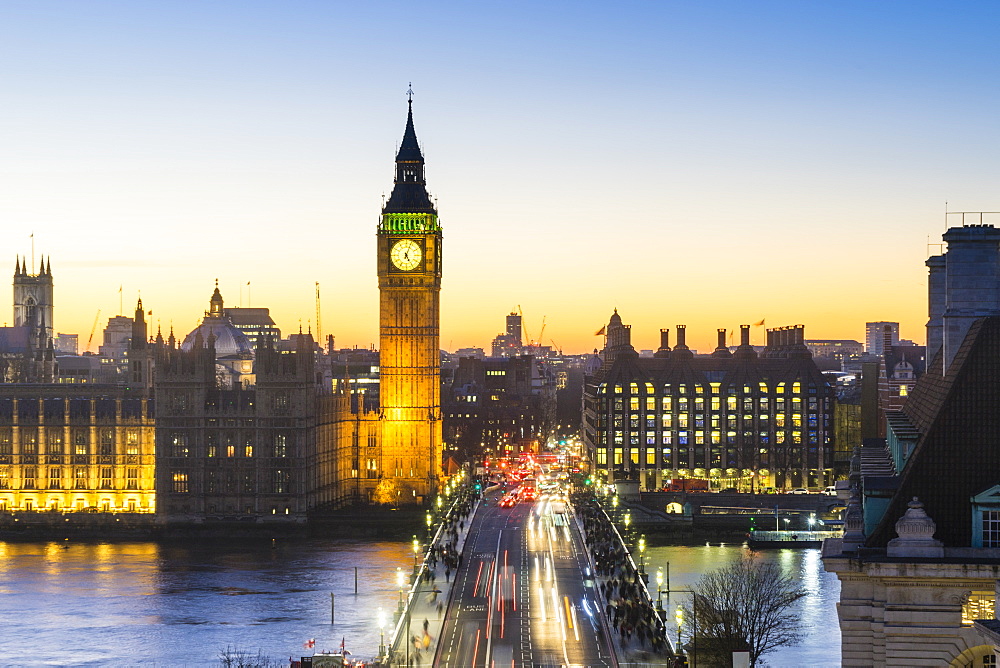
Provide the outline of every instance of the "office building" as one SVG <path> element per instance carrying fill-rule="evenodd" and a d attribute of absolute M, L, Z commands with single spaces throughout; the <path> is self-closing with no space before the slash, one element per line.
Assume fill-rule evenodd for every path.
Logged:
<path fill-rule="evenodd" d="M 805 346 L 803 326 L 767 330 L 767 346 L 759 356 L 749 344 L 750 325 L 741 326 L 741 345 L 732 353 L 726 348 L 725 330 L 718 331 L 718 347 L 708 356 L 695 356 L 686 345 L 686 327 L 678 325 L 676 346 L 669 348 L 669 330 L 661 330 L 661 346 L 652 359 L 640 358 L 630 343 L 630 329 L 615 311 L 606 327 L 607 339 L 601 368 L 585 384 L 583 435 L 596 469 L 610 480 L 638 480 L 642 490 L 657 490 L 675 478 L 709 479 L 713 487 L 735 487 L 749 491 L 767 488 L 823 487 L 832 481 L 833 393 Z"/>
<path fill-rule="evenodd" d="M 899 344 L 899 322 L 881 322 L 870 322 L 866 323 L 865 345 L 865 352 L 870 355 L 878 356 L 884 354 L 886 345 L 895 346 Z"/>

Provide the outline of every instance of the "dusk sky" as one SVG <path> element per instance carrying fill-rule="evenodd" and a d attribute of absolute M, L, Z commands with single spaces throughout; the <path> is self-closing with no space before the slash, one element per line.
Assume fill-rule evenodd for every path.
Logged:
<path fill-rule="evenodd" d="M 501 2 L 6 2 L 0 4 L 0 259 L 12 274 L 16 255 L 50 255 L 56 286 L 56 331 L 79 334 L 84 345 L 99 308 L 102 328 L 119 310 L 119 285 L 129 315 L 139 291 L 154 323 L 186 335 L 200 320 L 217 277 L 228 306 L 267 306 L 284 333 L 315 325 L 314 283 L 322 284 L 322 332 L 335 334 L 337 347 L 370 346 L 379 336 L 374 232 L 405 123 L 407 85 L 413 82 L 415 123 L 445 233 L 441 347 L 487 346 L 520 304 L 532 338 L 547 321 L 543 343 L 582 353 L 601 344 L 594 334 L 617 307 L 639 348 L 656 348 L 659 328 L 687 324 L 689 344 L 706 352 L 715 346 L 715 329 L 766 320 L 767 327 L 804 323 L 807 338 L 863 339 L 865 320 L 899 320 L 902 336 L 923 343 L 926 317 L 926 259 L 944 230 L 946 211 L 1000 211 L 997 3 L 855 2 Z"/>

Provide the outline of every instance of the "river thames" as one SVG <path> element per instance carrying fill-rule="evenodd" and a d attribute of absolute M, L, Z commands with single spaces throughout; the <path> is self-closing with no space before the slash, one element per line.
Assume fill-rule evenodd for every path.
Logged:
<path fill-rule="evenodd" d="M 302 644 L 315 638 L 315 650 L 338 649 L 343 638 L 357 657 L 372 657 L 378 648 L 377 608 L 382 607 L 390 617 L 397 605 L 396 567 L 411 572 L 413 559 L 410 543 L 330 540 L 197 544 L 47 542 L 0 544 L 0 664 L 24 666 L 218 666 L 220 650 L 229 646 L 262 653 L 278 663 L 307 653 Z M 823 571 L 818 550 L 765 550 L 763 558 L 777 561 L 785 573 L 798 577 L 809 593 L 795 608 L 806 633 L 800 646 L 780 649 L 764 657 L 770 666 L 839 666 L 840 638 L 835 606 L 840 591 L 836 576 Z M 650 547 L 646 552 L 647 569 L 652 573 L 669 562 L 672 588 L 689 588 L 703 572 L 735 560 L 742 550 L 737 544 L 710 544 Z M 331 626 L 331 594 L 335 594 L 335 619 Z M 358 575 L 358 594 L 355 590 L 355 567 Z"/>

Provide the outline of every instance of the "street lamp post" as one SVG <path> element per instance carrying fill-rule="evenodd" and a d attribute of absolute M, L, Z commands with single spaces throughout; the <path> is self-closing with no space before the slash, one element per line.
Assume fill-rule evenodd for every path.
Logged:
<path fill-rule="evenodd" d="M 431 535 L 432 519 L 431 512 L 427 511 L 425 517 L 427 529 L 427 540 L 430 544 Z"/>
<path fill-rule="evenodd" d="M 412 544 L 414 559 L 413 575 L 416 577 L 418 568 L 418 557 L 420 546 L 420 544 L 415 534 L 413 537 Z"/>
<path fill-rule="evenodd" d="M 678 607 L 675 611 L 675 618 L 677 625 L 677 642 L 676 644 L 677 648 L 679 654 L 681 650 L 681 635 L 683 623 L 683 612 L 682 608 Z"/>
<path fill-rule="evenodd" d="M 397 584 L 399 591 L 398 613 L 402 614 L 403 608 L 403 590 L 405 579 L 405 577 L 402 571 L 401 567 L 397 567 L 396 572 L 396 576 Z"/>
<path fill-rule="evenodd" d="M 638 547 L 639 551 L 640 560 L 639 565 L 639 570 L 640 574 L 645 574 L 644 569 L 644 551 L 646 546 L 644 533 L 640 538 Z"/>
<path fill-rule="evenodd" d="M 385 657 L 386 653 L 386 649 L 384 640 L 385 616 L 382 608 L 379 606 L 377 613 L 377 622 L 380 632 L 380 636 L 379 657 Z"/>
<path fill-rule="evenodd" d="M 662 568 L 658 568 L 656 576 L 657 588 L 657 608 L 659 612 L 663 613 L 662 598 L 662 586 L 664 581 L 664 577 L 663 573 Z"/>
<path fill-rule="evenodd" d="M 692 594 L 693 600 L 692 612 L 693 616 L 692 621 L 693 626 L 690 635 L 691 645 L 691 657 L 692 661 L 691 668 L 696 668 L 697 664 L 697 634 L 698 630 L 697 625 L 698 597 L 698 593 L 690 589 L 683 589 L 671 590 L 668 583 L 666 591 L 668 598 L 671 591 L 688 593 Z M 681 627 L 683 623 L 683 610 L 678 603 L 675 613 L 678 626 L 678 634 L 677 647 L 680 651 L 681 641 Z"/>

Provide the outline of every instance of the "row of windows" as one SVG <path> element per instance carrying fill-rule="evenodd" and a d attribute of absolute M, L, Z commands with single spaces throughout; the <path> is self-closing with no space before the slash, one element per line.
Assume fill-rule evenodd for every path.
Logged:
<path fill-rule="evenodd" d="M 705 427 L 706 415 L 702 413 L 695 413 L 663 414 L 658 417 L 652 414 L 643 415 L 637 414 L 627 416 L 617 413 L 612 415 L 611 422 L 614 427 L 623 427 L 627 419 L 629 426 L 633 428 L 640 428 L 644 423 L 647 428 L 655 428 L 660 421 L 664 427 L 673 427 L 675 421 L 679 427 L 686 428 L 691 422 L 696 427 Z M 791 426 L 802 426 L 802 413 L 787 414 L 778 412 L 774 416 L 775 426 L 784 427 L 787 423 Z M 740 416 L 735 414 L 723 415 L 713 413 L 708 415 L 709 420 L 713 427 L 719 427 L 724 418 L 728 423 L 735 423 Z M 745 422 L 753 421 L 755 417 L 760 420 L 770 420 L 770 415 L 766 414 L 744 414 L 742 417 Z M 809 413 L 806 417 L 807 423 L 814 427 L 819 425 L 819 416 L 815 413 Z M 829 423 L 829 416 L 824 416 L 824 423 Z"/>
<path fill-rule="evenodd" d="M 802 384 L 798 381 L 790 383 L 783 381 L 770 386 L 765 382 L 760 382 L 754 385 L 746 384 L 742 385 L 742 394 L 768 394 L 771 389 L 774 394 L 783 394 L 787 392 L 793 394 L 802 394 Z M 687 384 L 683 383 L 676 385 L 676 394 L 683 395 L 690 393 L 698 395 L 707 394 L 720 395 L 722 383 L 713 381 L 706 386 L 702 384 Z M 631 382 L 626 385 L 616 384 L 610 387 L 611 393 L 637 395 L 642 390 L 644 395 L 652 395 L 656 393 L 653 383 L 643 383 Z M 674 393 L 672 384 L 663 384 L 660 394 L 669 395 Z M 601 383 L 598 387 L 598 394 L 608 393 L 609 387 L 606 383 Z M 725 394 L 737 394 L 739 386 L 727 386 Z M 816 394 L 817 387 L 811 384 L 806 387 L 809 394 Z"/>
<path fill-rule="evenodd" d="M 724 448 L 699 449 L 681 447 L 661 449 L 649 448 L 642 451 L 638 448 L 614 448 L 611 452 L 611 461 L 608 460 L 608 449 L 597 447 L 595 460 L 598 467 L 620 466 L 626 463 L 651 467 L 673 468 L 677 464 L 694 460 L 709 462 L 711 467 L 738 467 L 741 461 L 748 461 L 750 457 L 741 457 L 737 450 Z M 781 461 L 788 465 L 802 460 L 805 453 L 800 451 L 780 457 L 776 454 L 761 450 L 751 459 L 758 465 L 766 466 L 770 463 Z M 810 449 L 809 459 L 816 459 L 816 449 Z"/>
<path fill-rule="evenodd" d="M 242 444 L 237 445 L 232 437 L 227 436 L 225 446 L 217 445 L 217 434 L 209 433 L 205 453 L 208 458 L 224 457 L 229 458 L 240 456 L 249 458 L 254 457 L 255 452 L 252 438 L 247 437 Z M 168 437 L 171 457 L 191 457 L 193 449 L 189 444 L 187 434 L 175 433 Z M 277 458 L 284 458 L 288 456 L 288 437 L 284 434 L 275 434 L 273 440 L 273 445 L 268 455 Z"/>
<path fill-rule="evenodd" d="M 68 449 L 65 430 L 61 428 L 46 428 L 44 441 L 40 440 L 38 428 L 32 427 L 20 427 L 18 431 L 19 451 L 23 454 L 38 454 L 40 446 L 44 446 L 43 452 L 49 454 L 90 454 L 90 428 L 73 428 L 70 433 Z M 101 428 L 96 431 L 100 454 L 112 454 L 116 444 L 115 430 L 111 428 Z M 124 429 L 124 445 L 128 454 L 139 454 L 140 430 L 135 428 Z M 0 428 L 0 455 L 14 453 L 12 428 Z"/>
<path fill-rule="evenodd" d="M 234 476 L 230 475 L 221 478 L 208 471 L 205 482 L 205 493 L 236 493 L 241 492 L 249 494 L 257 493 L 258 487 L 256 478 L 250 474 L 242 476 L 239 480 Z M 276 470 L 271 472 L 270 484 L 266 492 L 277 494 L 291 493 L 292 476 L 288 470 Z M 183 471 L 173 471 L 171 476 L 172 480 L 172 492 L 182 494 L 190 493 L 190 473 Z"/>
<path fill-rule="evenodd" d="M 91 488 L 89 467 L 80 467 L 66 471 L 68 480 L 64 485 L 64 470 L 60 468 L 52 468 L 39 470 L 35 467 L 24 467 L 21 471 L 21 489 L 87 489 Z M 98 489 L 112 489 L 114 468 L 110 467 L 100 467 Z M 126 489 L 138 489 L 139 469 L 130 467 L 125 469 L 125 479 Z M 12 477 L 10 471 L 5 468 L 0 468 L 0 489 L 12 489 Z"/>
<path fill-rule="evenodd" d="M 740 410 L 747 411 L 754 411 L 756 405 L 763 411 L 769 410 L 772 402 L 776 411 L 783 412 L 790 403 L 792 410 L 802 410 L 803 399 L 799 397 L 786 398 L 779 397 L 772 400 L 768 397 L 759 397 L 755 400 L 751 397 L 740 399 L 735 396 L 728 396 L 724 403 L 721 397 L 712 397 L 707 401 L 701 396 L 690 400 L 686 397 L 680 397 L 675 401 L 673 397 L 662 397 L 658 402 L 656 397 L 650 396 L 643 400 L 639 397 L 628 398 L 629 411 L 638 411 L 644 407 L 646 411 L 661 411 L 666 412 L 675 410 L 686 411 L 692 409 L 700 411 L 705 410 L 706 404 L 714 411 L 726 410 L 731 412 Z M 623 411 L 625 406 L 625 398 L 616 397 L 612 399 L 615 412 Z M 809 397 L 805 403 L 812 412 L 818 410 L 820 403 L 817 397 Z M 608 405 L 608 399 L 600 398 L 600 412 L 606 412 Z"/>
<path fill-rule="evenodd" d="M 646 431 L 644 438 L 646 445 L 670 445 L 674 443 L 685 445 L 689 443 L 702 444 L 709 442 L 713 444 L 720 444 L 724 441 L 728 444 L 738 444 L 738 431 L 705 431 L 701 430 L 689 431 Z M 821 433 L 817 430 L 810 430 L 806 432 L 799 430 L 786 430 L 773 432 L 773 442 L 777 444 L 800 444 L 806 442 L 813 444 L 819 443 Z M 627 437 L 630 445 L 637 445 L 644 439 L 641 432 L 627 432 L 616 430 L 611 433 L 611 441 L 617 445 L 623 445 Z M 743 433 L 743 442 L 754 442 L 764 445 L 770 444 L 772 435 L 769 431 L 753 432 L 744 432 Z M 608 439 L 604 432 L 597 434 L 598 443 L 605 444 Z"/>

